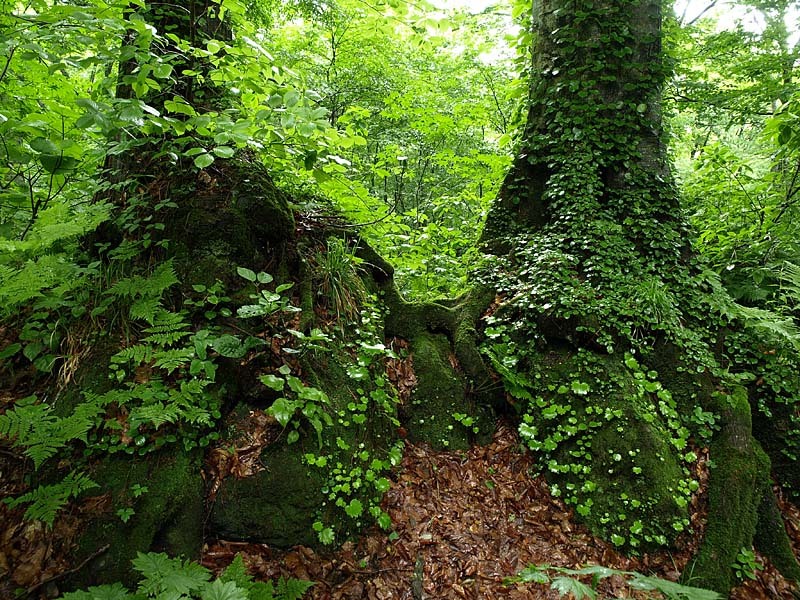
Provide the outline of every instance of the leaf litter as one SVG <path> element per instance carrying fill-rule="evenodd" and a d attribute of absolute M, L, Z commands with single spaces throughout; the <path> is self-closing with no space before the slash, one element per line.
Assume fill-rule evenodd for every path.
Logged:
<path fill-rule="evenodd" d="M 574 520 L 572 512 L 561 500 L 552 496 L 544 477 L 532 475 L 536 470 L 535 456 L 521 448 L 514 426 L 501 422 L 488 446 L 476 446 L 465 452 L 435 452 L 423 445 L 407 444 L 404 460 L 382 505 L 394 521 L 392 535 L 375 528 L 337 550 L 326 552 L 299 546 L 287 551 L 256 544 L 220 540 L 207 543 L 202 564 L 219 572 L 239 553 L 252 574 L 261 579 L 293 577 L 316 582 L 305 597 L 317 600 L 367 599 L 372 600 L 453 600 L 506 598 L 516 600 L 560 598 L 559 594 L 543 584 L 504 584 L 504 580 L 531 564 L 544 564 L 575 569 L 594 564 L 676 580 L 700 544 L 706 511 L 704 494 L 698 493 L 692 500 L 694 532 L 679 539 L 674 550 L 627 558 Z M 737 600 L 795 598 L 795 587 L 761 556 L 763 566 L 756 578 L 735 589 L 730 597 Z M 600 596 L 611 598 L 652 598 L 647 592 L 630 590 L 622 577 L 614 576 L 600 582 Z M 800 511 L 783 498 L 779 499 L 796 552 L 800 549 Z M 700 451 L 695 475 L 703 485 L 708 478 L 707 452 Z"/>

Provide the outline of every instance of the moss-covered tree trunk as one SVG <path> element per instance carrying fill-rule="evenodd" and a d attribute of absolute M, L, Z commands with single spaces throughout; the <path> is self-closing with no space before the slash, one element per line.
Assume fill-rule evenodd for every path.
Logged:
<path fill-rule="evenodd" d="M 661 86 L 668 74 L 661 48 L 661 2 L 657 0 L 537 0 L 533 9 L 534 44 L 527 124 L 512 167 L 489 214 L 482 240 L 486 255 L 479 286 L 497 291 L 500 299 L 488 321 L 484 349 L 522 415 L 521 434 L 531 448 L 543 454 L 543 469 L 560 493 L 593 530 L 620 546 L 634 549 L 669 543 L 689 527 L 689 500 L 697 485 L 690 476 L 696 446 L 710 445 L 715 466 L 710 475 L 710 507 L 704 543 L 686 581 L 727 593 L 733 582 L 731 568 L 741 548 L 751 548 L 756 530 L 769 530 L 773 555 L 788 575 L 796 578 L 799 571 L 771 502 L 769 460 L 753 437 L 746 393 L 718 367 L 719 313 L 713 308 L 725 302 L 693 260 L 690 231 L 684 223 L 663 142 L 660 101 Z M 700 426 L 706 417 L 716 419 L 716 435 Z"/>

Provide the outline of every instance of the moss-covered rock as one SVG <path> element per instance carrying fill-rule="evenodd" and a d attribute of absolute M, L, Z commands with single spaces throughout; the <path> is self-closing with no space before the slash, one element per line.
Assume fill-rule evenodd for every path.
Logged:
<path fill-rule="evenodd" d="M 112 498 L 104 513 L 91 517 L 79 537 L 76 562 L 94 554 L 103 547 L 109 547 L 70 580 L 77 587 L 120 581 L 130 584 L 138 580 L 131 568 L 131 561 L 139 552 L 156 551 L 189 558 L 198 558 L 202 547 L 204 514 L 204 483 L 201 476 L 201 458 L 200 454 L 166 450 L 141 457 L 118 455 L 106 457 L 89 474 Z M 128 522 L 123 522 L 117 511 L 128 509 L 130 513 Z M 137 498 L 132 488 L 137 484 L 146 488 Z"/>
<path fill-rule="evenodd" d="M 321 541 L 313 526 L 318 522 L 331 530 L 331 538 L 343 539 L 356 533 L 365 525 L 380 518 L 379 504 L 388 482 L 383 478 L 390 462 L 388 456 L 397 435 L 394 400 L 376 380 L 382 378 L 382 364 L 379 360 L 374 367 L 375 373 L 340 347 L 331 347 L 328 352 L 309 353 L 301 359 L 303 385 L 324 392 L 324 400 L 315 401 L 327 416 L 320 419 L 322 430 L 319 435 L 307 417 L 299 421 L 299 441 L 287 445 L 284 437 L 265 449 L 260 459 L 265 470 L 243 479 L 224 478 L 212 507 L 208 525 L 208 535 L 288 547 L 299 544 L 316 545 Z M 240 418 L 247 418 L 248 410 L 239 410 Z M 301 408 L 293 419 L 300 419 Z"/>
<path fill-rule="evenodd" d="M 240 479 L 230 478 L 224 480 L 211 509 L 208 524 L 210 534 L 225 539 L 244 540 L 287 548 L 298 544 L 313 545 L 317 542 L 312 526 L 324 500 L 322 491 L 324 480 L 320 473 L 303 462 L 303 448 L 299 444 L 271 449 L 263 453 L 262 462 L 268 468 L 252 476 Z"/>
<path fill-rule="evenodd" d="M 664 545 L 686 526 L 689 483 L 679 449 L 683 444 L 674 404 L 668 391 L 651 375 L 646 374 L 632 356 L 604 355 L 562 348 L 553 349 L 530 358 L 531 366 L 530 381 L 536 382 L 537 394 L 529 400 L 521 428 L 522 437 L 532 449 L 542 452 L 548 479 L 593 532 L 629 549 Z"/>
<path fill-rule="evenodd" d="M 176 205 L 170 212 L 163 235 L 169 242 L 169 252 L 174 258 L 181 281 L 188 285 L 199 283 L 210 285 L 217 279 L 228 281 L 237 266 L 253 266 L 272 260 L 274 270 L 285 269 L 283 250 L 294 237 L 294 220 L 287 195 L 276 187 L 264 167 L 244 157 L 220 163 L 221 182 L 202 171 L 195 181 L 173 182 L 172 194 Z"/>

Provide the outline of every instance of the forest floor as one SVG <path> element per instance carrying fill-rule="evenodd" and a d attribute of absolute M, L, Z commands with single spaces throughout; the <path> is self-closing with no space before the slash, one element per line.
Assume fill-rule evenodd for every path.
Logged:
<path fill-rule="evenodd" d="M 528 599 L 561 597 L 543 584 L 504 584 L 504 580 L 532 563 L 574 568 L 594 564 L 676 580 L 697 548 L 703 529 L 707 460 L 699 460 L 696 475 L 702 486 L 693 500 L 693 533 L 678 539 L 677 550 L 631 558 L 619 554 L 612 545 L 590 535 L 585 528 L 575 523 L 571 511 L 558 498 L 554 498 L 542 476 L 531 477 L 536 468 L 532 453 L 522 452 L 514 427 L 501 422 L 490 445 L 474 447 L 466 452 L 435 452 L 423 446 L 408 445 L 403 462 L 383 503 L 394 524 L 394 536 L 378 530 L 369 531 L 356 542 L 349 542 L 336 552 L 320 554 L 303 546 L 283 552 L 260 545 L 221 541 L 207 544 L 203 559 L 204 566 L 221 571 L 239 552 L 252 573 L 259 578 L 295 577 L 316 582 L 307 596 L 316 600 L 365 599 L 373 600 Z M 763 567 L 755 577 L 735 589 L 731 597 L 736 600 L 794 598 L 795 588 L 759 555 Z M 601 581 L 601 598 L 652 598 L 630 589 L 620 575 Z M 800 510 L 781 498 L 781 505 L 796 553 L 800 557 Z"/>
<path fill-rule="evenodd" d="M 561 597 L 543 584 L 504 584 L 504 580 L 532 563 L 574 568 L 594 564 L 676 580 L 696 549 L 702 532 L 705 500 L 702 493 L 708 472 L 704 458 L 699 461 L 696 474 L 702 489 L 693 500 L 693 534 L 679 538 L 676 550 L 630 558 L 617 553 L 612 545 L 593 537 L 573 519 L 572 513 L 558 498 L 554 498 L 542 476 L 531 476 L 537 468 L 532 453 L 520 451 L 520 443 L 513 426 L 501 422 L 490 445 L 474 447 L 465 452 L 434 452 L 426 447 L 408 444 L 404 459 L 383 502 L 394 523 L 393 533 L 369 529 L 357 542 L 348 542 L 334 552 L 317 552 L 301 546 L 285 552 L 261 545 L 219 540 L 207 542 L 201 563 L 219 572 L 240 552 L 251 573 L 259 579 L 293 577 L 316 582 L 306 597 L 316 600 L 363 599 L 375 600 L 528 599 Z M 12 510 L 0 503 L 0 598 L 15 598 L 18 589 L 27 590 L 29 599 L 57 596 L 60 577 L 77 566 L 70 563 L 70 547 L 65 543 L 81 525 L 81 516 L 92 508 L 78 506 L 58 517 L 52 530 L 39 523 L 22 521 L 20 509 Z M 738 600 L 794 598 L 794 589 L 770 564 L 757 572 L 757 578 L 738 587 L 731 597 Z M 21 493 L 23 462 L 6 449 L 0 447 L 0 497 Z M 645 598 L 644 592 L 633 592 L 619 575 L 601 582 L 601 597 L 624 598 Z M 800 557 L 800 510 L 782 499 L 781 506 L 796 553 Z"/>

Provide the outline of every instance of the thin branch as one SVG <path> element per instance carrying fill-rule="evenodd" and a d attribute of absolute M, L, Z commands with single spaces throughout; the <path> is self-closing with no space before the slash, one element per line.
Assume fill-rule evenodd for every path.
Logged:
<path fill-rule="evenodd" d="M 72 569 L 59 573 L 48 578 L 27 589 L 23 595 L 25 597 L 29 596 L 41 588 L 48 584 L 79 572 L 81 570 L 90 562 L 110 549 L 110 544 L 106 544 L 88 557 L 78 565 Z"/>

